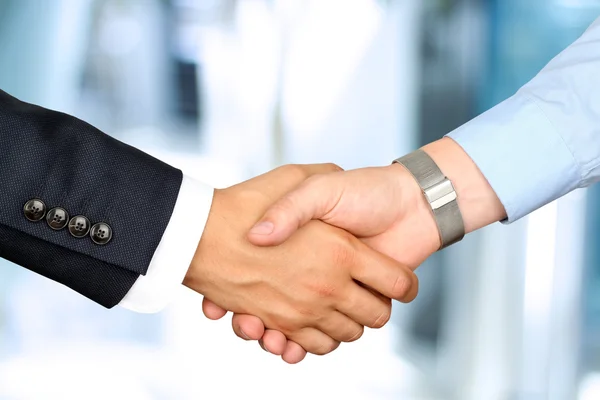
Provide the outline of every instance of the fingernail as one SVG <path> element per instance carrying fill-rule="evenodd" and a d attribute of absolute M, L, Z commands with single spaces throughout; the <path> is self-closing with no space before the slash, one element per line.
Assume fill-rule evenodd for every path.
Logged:
<path fill-rule="evenodd" d="M 245 340 L 250 340 L 250 337 L 243 331 L 244 330 L 240 328 L 240 332 L 242 336 Z"/>
<path fill-rule="evenodd" d="M 254 234 L 263 235 L 268 235 L 272 233 L 274 229 L 274 225 L 272 222 L 264 221 L 255 225 L 250 231 L 250 233 Z"/>

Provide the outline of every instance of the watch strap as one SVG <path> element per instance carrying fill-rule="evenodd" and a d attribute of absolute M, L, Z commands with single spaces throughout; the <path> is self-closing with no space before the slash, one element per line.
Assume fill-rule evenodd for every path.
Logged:
<path fill-rule="evenodd" d="M 465 232 L 463 219 L 457 203 L 457 195 L 451 182 L 442 172 L 432 158 L 424 150 L 418 150 L 393 161 L 404 166 L 413 176 L 421 188 L 426 199 L 431 207 L 434 218 L 437 225 L 440 238 L 440 249 L 444 248 L 461 240 L 464 236 Z"/>

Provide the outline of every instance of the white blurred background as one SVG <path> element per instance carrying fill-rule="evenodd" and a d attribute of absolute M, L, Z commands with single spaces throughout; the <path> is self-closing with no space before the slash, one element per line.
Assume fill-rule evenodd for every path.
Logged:
<path fill-rule="evenodd" d="M 335 162 L 345 168 L 387 164 L 391 160 L 437 138 L 508 97 L 600 15 L 600 0 L 13 0 L 0 0 L 0 88 L 24 100 L 71 113 L 217 187 L 228 186 L 285 163 Z M 4 261 L 0 262 L 0 399 L 250 399 L 565 400 L 600 399 L 600 251 L 597 246 L 600 235 L 600 188 L 573 194 L 510 226 L 493 226 L 432 257 L 419 270 L 421 294 L 412 305 L 396 305 L 393 322 L 326 357 L 312 357 L 293 367 L 234 336 L 228 319 L 214 323 L 202 317 L 200 296 L 184 289 L 164 313 L 142 316 L 121 309 L 105 310 L 65 288 Z"/>

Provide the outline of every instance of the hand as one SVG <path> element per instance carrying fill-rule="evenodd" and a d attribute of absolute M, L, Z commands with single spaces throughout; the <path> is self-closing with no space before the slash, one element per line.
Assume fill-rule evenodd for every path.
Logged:
<path fill-rule="evenodd" d="M 317 221 L 306 224 L 279 247 L 257 247 L 247 242 L 246 233 L 273 202 L 313 174 L 340 169 L 332 166 L 286 166 L 230 188 L 216 191 L 206 227 L 184 284 L 209 298 L 222 309 L 258 317 L 267 328 L 277 330 L 311 353 L 325 354 L 335 349 L 339 342 L 357 340 L 362 334 L 364 326 L 381 327 L 388 321 L 391 311 L 390 297 L 409 302 L 416 296 L 417 286 L 416 276 L 410 269 L 371 249 L 345 231 Z M 251 328 L 237 333 L 241 336 L 255 334 Z"/>
<path fill-rule="evenodd" d="M 411 267 L 415 268 L 440 247 L 440 241 L 438 231 L 430 209 L 416 181 L 404 167 L 398 164 L 388 166 L 313 176 L 269 208 L 261 220 L 248 235 L 249 240 L 257 245 L 270 246 L 282 243 L 299 227 L 312 219 L 319 219 L 361 237 L 362 241 L 377 250 Z M 501 203 L 477 167 L 458 145 L 450 139 L 445 138 L 424 148 L 455 185 L 467 233 L 505 217 L 505 212 Z M 285 336 L 278 332 L 267 330 L 262 339 L 264 348 L 275 354 L 286 354 L 286 347 L 293 346 L 295 358 L 287 357 L 288 362 L 301 360 L 304 355 L 293 343 L 287 343 Z M 260 320 L 247 315 L 235 315 L 233 321 L 237 332 L 244 329 L 260 330 Z M 206 309 L 217 316 L 219 309 L 211 304 L 206 304 Z"/>
<path fill-rule="evenodd" d="M 422 193 L 412 177 L 399 164 L 387 167 L 371 168 L 313 176 L 275 203 L 267 212 L 262 220 L 267 225 L 259 226 L 249 233 L 248 239 L 255 244 L 266 246 L 280 244 L 290 237 L 295 231 L 313 218 L 319 218 L 329 224 L 340 227 L 362 238 L 363 242 L 375 249 L 384 252 L 415 269 L 422 261 L 439 248 L 439 239 L 435 223 L 429 215 L 428 205 L 422 200 Z M 261 346 L 272 354 L 281 355 L 287 363 L 296 363 L 302 360 L 306 354 L 301 344 L 294 343 L 293 338 L 272 329 L 264 330 L 261 319 L 250 315 L 235 314 L 232 322 L 237 335 L 245 339 L 261 339 Z M 217 320 L 226 312 L 205 299 L 204 304 L 205 316 Z M 272 229 L 271 235 L 263 233 Z"/>

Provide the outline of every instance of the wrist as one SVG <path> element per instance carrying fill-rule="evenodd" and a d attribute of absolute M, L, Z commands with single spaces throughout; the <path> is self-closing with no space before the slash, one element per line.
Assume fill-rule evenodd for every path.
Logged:
<path fill-rule="evenodd" d="M 397 205 L 402 212 L 402 216 L 403 226 L 409 227 L 409 231 L 405 233 L 410 235 L 414 238 L 418 238 L 419 246 L 424 252 L 425 257 L 439 250 L 441 243 L 440 234 L 430 205 L 424 195 L 422 190 L 417 181 L 413 176 L 402 164 L 396 163 L 383 167 L 388 175 L 393 186 L 397 188 L 401 202 Z"/>
<path fill-rule="evenodd" d="M 217 211 L 222 207 L 223 199 L 223 189 L 214 189 L 213 197 L 210 209 L 204 230 L 197 245 L 196 250 L 182 283 L 185 286 L 203 295 L 205 291 L 204 284 L 211 280 L 206 277 L 211 264 L 207 258 L 211 248 L 207 243 L 211 241 L 213 233 Z"/>
<path fill-rule="evenodd" d="M 202 276 L 202 272 L 201 269 L 203 264 L 200 258 L 201 251 L 202 245 L 202 238 L 198 245 L 194 256 L 191 262 L 184 278 L 182 284 L 188 288 L 200 294 L 205 295 L 201 288 L 202 284 L 205 280 Z"/>
<path fill-rule="evenodd" d="M 477 166 L 463 149 L 450 138 L 444 138 L 426 145 L 422 148 L 435 162 L 443 173 L 452 183 L 457 194 L 457 202 L 462 215 L 466 233 L 476 230 L 505 218 L 506 212 L 498 197 Z"/>

